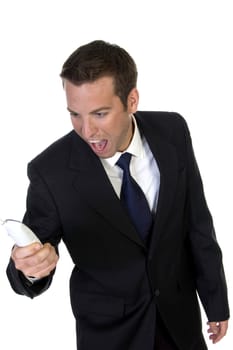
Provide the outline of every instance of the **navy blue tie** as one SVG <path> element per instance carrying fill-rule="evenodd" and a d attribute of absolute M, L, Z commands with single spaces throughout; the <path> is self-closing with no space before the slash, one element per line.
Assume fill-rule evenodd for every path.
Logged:
<path fill-rule="evenodd" d="M 150 208 L 146 198 L 141 188 L 131 176 L 130 174 L 129 165 L 131 158 L 131 154 L 126 152 L 122 154 L 116 164 L 123 170 L 123 177 L 120 198 L 126 208 L 131 219 L 133 223 L 141 238 L 144 240 L 146 239 L 151 227 L 152 221 L 152 217 Z"/>

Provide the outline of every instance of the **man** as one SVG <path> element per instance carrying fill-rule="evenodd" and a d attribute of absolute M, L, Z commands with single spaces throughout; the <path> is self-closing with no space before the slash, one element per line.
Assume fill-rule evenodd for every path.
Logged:
<path fill-rule="evenodd" d="M 74 130 L 53 144 L 29 163 L 28 172 L 30 183 L 27 199 L 27 208 L 24 221 L 37 235 L 43 243 L 13 249 L 7 273 L 12 286 L 16 292 L 33 298 L 46 290 L 51 283 L 58 259 L 58 246 L 60 239 L 64 241 L 75 265 L 70 282 L 71 303 L 77 326 L 77 345 L 79 350 L 105 349 L 110 350 L 172 350 L 202 350 L 207 349 L 202 333 L 201 317 L 196 292 L 197 291 L 208 318 L 210 338 L 215 344 L 226 334 L 229 315 L 226 285 L 222 263 L 221 251 L 217 243 L 211 216 L 206 203 L 200 176 L 193 152 L 188 128 L 183 118 L 176 113 L 156 112 L 138 112 L 137 70 L 134 61 L 123 48 L 100 41 L 94 41 L 77 49 L 64 63 L 61 76 L 67 100 L 67 104 Z M 124 192 L 136 181 L 144 192 L 144 203 L 148 210 L 135 208 L 142 200 L 131 200 L 131 210 L 128 204 L 134 194 Z M 146 214 L 149 223 L 143 231 L 138 228 L 137 219 L 143 221 Z M 130 172 L 121 163 L 126 154 L 130 163 Z"/>

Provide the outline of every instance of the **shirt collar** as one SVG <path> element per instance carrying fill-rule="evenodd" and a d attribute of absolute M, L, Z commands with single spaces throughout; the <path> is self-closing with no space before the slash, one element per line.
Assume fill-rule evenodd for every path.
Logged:
<path fill-rule="evenodd" d="M 133 114 L 131 114 L 134 125 L 134 133 L 131 141 L 127 149 L 123 152 L 116 152 L 113 157 L 101 159 L 102 163 L 105 164 L 107 164 L 106 163 L 112 167 L 114 166 L 120 157 L 123 153 L 127 152 L 138 158 L 143 158 L 145 155 L 144 146 L 143 148 L 143 143 L 137 124 L 136 120 Z"/>

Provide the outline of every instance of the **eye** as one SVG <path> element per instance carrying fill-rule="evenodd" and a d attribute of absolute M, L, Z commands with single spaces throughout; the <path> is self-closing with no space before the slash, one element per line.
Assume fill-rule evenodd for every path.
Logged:
<path fill-rule="evenodd" d="M 70 116 L 76 118 L 74 117 L 78 117 L 80 115 L 78 113 L 74 112 L 70 112 Z"/>
<path fill-rule="evenodd" d="M 101 118 L 105 116 L 106 116 L 107 112 L 103 112 L 102 111 L 98 112 L 95 112 L 96 117 Z"/>

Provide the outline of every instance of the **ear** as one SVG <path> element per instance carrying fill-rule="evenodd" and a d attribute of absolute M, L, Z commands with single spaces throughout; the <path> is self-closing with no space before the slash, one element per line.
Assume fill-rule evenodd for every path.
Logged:
<path fill-rule="evenodd" d="M 139 94 L 137 89 L 135 88 L 133 88 L 130 92 L 128 96 L 127 103 L 128 109 L 128 113 L 135 113 L 137 110 L 139 99 Z"/>

